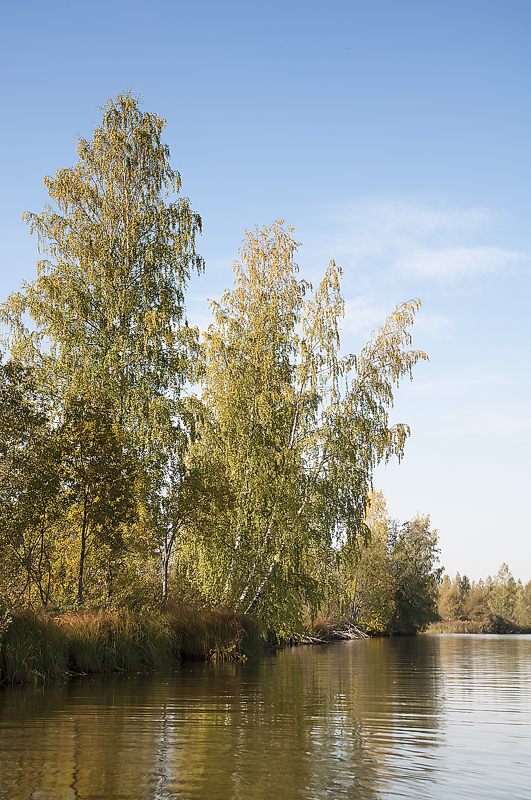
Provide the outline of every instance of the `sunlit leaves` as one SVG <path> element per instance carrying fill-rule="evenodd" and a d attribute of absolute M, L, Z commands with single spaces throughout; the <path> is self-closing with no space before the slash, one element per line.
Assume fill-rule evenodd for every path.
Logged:
<path fill-rule="evenodd" d="M 418 516 L 401 526 L 389 518 L 384 497 L 380 492 L 371 492 L 366 520 L 371 536 L 355 557 L 345 548 L 342 561 L 342 573 L 346 595 L 350 602 L 349 615 L 356 623 L 372 633 L 387 634 L 412 634 L 422 630 L 437 617 L 438 586 L 442 571 L 437 565 L 439 551 L 437 532 L 431 530 L 428 516 Z M 346 576 L 351 576 L 350 584 L 345 581 Z"/>
<path fill-rule="evenodd" d="M 55 547 L 50 533 L 61 512 L 59 473 L 61 457 L 60 447 L 56 431 L 50 425 L 43 400 L 39 393 L 31 370 L 12 360 L 0 366 L 0 586 L 3 596 L 19 601 L 23 599 L 31 602 L 34 598 L 47 603 L 50 585 L 52 552 Z"/>
<path fill-rule="evenodd" d="M 101 124 L 90 139 L 79 138 L 77 164 L 44 179 L 51 201 L 40 214 L 24 214 L 42 255 L 36 280 L 25 284 L 0 307 L 0 318 L 11 330 L 5 341 L 12 357 L 31 369 L 56 430 L 71 430 L 73 441 L 84 442 L 84 452 L 95 446 L 94 475 L 89 470 L 82 479 L 73 449 L 63 451 L 62 489 L 69 496 L 60 531 L 81 530 L 81 546 L 74 535 L 63 542 L 70 564 L 79 563 L 79 601 L 83 595 L 82 578 L 85 534 L 110 557 L 116 550 L 115 534 L 123 517 L 119 492 L 104 501 L 102 474 L 117 467 L 112 452 L 107 453 L 97 427 L 90 432 L 87 423 L 108 425 L 110 447 L 115 438 L 136 461 L 138 508 L 143 530 L 151 526 L 151 538 L 157 539 L 156 519 L 162 518 L 160 506 L 168 491 L 169 463 L 182 467 L 186 430 L 179 396 L 186 381 L 195 379 L 198 365 L 198 334 L 185 321 L 184 294 L 191 272 L 203 270 L 203 262 L 195 249 L 195 239 L 201 230 L 201 219 L 180 194 L 180 175 L 170 167 L 168 147 L 161 140 L 165 122 L 160 116 L 142 111 L 138 100 L 128 93 L 106 103 Z M 103 418 L 98 419 L 101 397 L 105 397 Z M 86 421 L 74 432 L 74 418 Z M 98 497 L 91 494 L 100 485 Z"/>
<path fill-rule="evenodd" d="M 202 270 L 202 261 L 195 251 L 195 238 L 201 229 L 201 218 L 191 210 L 187 198 L 178 197 L 168 203 L 167 195 L 180 190 L 180 176 L 169 165 L 169 148 L 160 141 L 165 122 L 160 116 L 140 111 L 138 100 L 128 93 L 108 102 L 103 111 L 103 121 L 90 140 L 80 138 L 78 148 L 79 163 L 71 168 L 58 170 L 55 176 L 44 179 L 52 202 L 39 214 L 25 213 L 31 231 L 37 234 L 40 251 L 49 258 L 39 262 L 37 279 L 9 298 L 2 308 L 2 319 L 12 327 L 9 346 L 14 356 L 34 365 L 62 397 L 106 390 L 116 403 L 116 417 L 127 423 L 131 436 L 145 447 L 162 435 L 170 414 L 168 399 L 177 396 L 184 380 L 193 374 L 196 334 L 184 324 L 184 292 L 191 270 Z M 31 330 L 24 325 L 25 312 L 35 324 Z"/>
<path fill-rule="evenodd" d="M 309 283 L 298 278 L 292 229 L 279 223 L 247 233 L 234 269 L 235 283 L 213 307 L 214 320 L 203 342 L 205 415 L 194 457 L 223 478 L 227 500 L 223 514 L 203 515 L 188 544 L 200 569 L 195 577 L 203 592 L 214 601 L 228 603 L 243 611 L 259 611 L 272 625 L 294 625 L 306 602 L 314 607 L 324 600 L 329 588 L 323 574 L 333 571 L 337 550 L 345 541 L 354 552 L 367 531 L 364 518 L 374 465 L 395 455 L 401 458 L 408 431 L 406 426 L 391 427 L 387 419 L 394 388 L 424 354 L 410 349 L 409 327 L 420 304 L 417 300 L 397 308 L 358 357 L 340 355 L 340 327 L 345 305 L 340 290 L 341 269 L 332 261 L 315 293 Z"/>

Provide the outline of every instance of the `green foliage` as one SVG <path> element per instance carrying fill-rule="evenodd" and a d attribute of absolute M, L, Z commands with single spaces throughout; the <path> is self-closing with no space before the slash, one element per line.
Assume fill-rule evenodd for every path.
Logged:
<path fill-rule="evenodd" d="M 108 593 L 112 591 L 110 575 L 111 565 L 125 553 L 126 547 L 123 532 L 124 525 L 132 520 L 135 509 L 134 498 L 134 461 L 124 449 L 118 437 L 120 432 L 112 424 L 110 411 L 112 406 L 106 395 L 97 403 L 90 404 L 83 398 L 69 400 L 60 431 L 62 454 L 61 468 L 66 502 L 70 510 L 69 519 L 71 532 L 77 530 L 79 543 L 79 556 L 77 570 L 77 604 L 82 605 L 85 576 L 85 560 L 92 550 L 92 561 L 98 561 L 103 555 L 103 564 L 109 574 Z"/>
<path fill-rule="evenodd" d="M 510 572 L 507 564 L 503 563 L 500 568 L 491 588 L 488 595 L 488 605 L 493 614 L 506 619 L 511 619 L 514 613 L 516 602 L 516 583 Z"/>
<path fill-rule="evenodd" d="M 0 366 L 0 389 L 4 412 L 0 419 L 1 446 L 0 451 L 0 579 L 4 595 L 15 605 L 24 599 L 31 604 L 38 602 L 45 606 L 52 602 L 83 602 L 86 565 L 91 567 L 93 582 L 107 575 L 106 588 L 108 597 L 112 589 L 111 571 L 125 551 L 124 525 L 132 520 L 135 508 L 134 493 L 135 472 L 131 457 L 125 451 L 109 418 L 109 404 L 104 398 L 96 405 L 81 398 L 68 401 L 60 427 L 51 427 L 44 410 L 44 401 L 36 391 L 33 371 L 12 360 Z M 74 583 L 76 592 L 63 588 Z"/>
<path fill-rule="evenodd" d="M 345 550 L 344 567 L 346 574 L 352 574 L 350 593 L 349 615 L 353 622 L 368 631 L 381 634 L 403 635 L 414 634 L 425 629 L 428 624 L 437 618 L 438 585 L 441 577 L 442 569 L 436 567 L 439 552 L 437 532 L 430 530 L 429 516 L 418 516 L 401 526 L 389 518 L 384 497 L 380 492 L 372 492 L 366 519 L 372 537 L 349 564 L 350 551 Z"/>
<path fill-rule="evenodd" d="M 374 467 L 381 461 L 402 455 L 408 426 L 389 426 L 388 409 L 393 403 L 393 388 L 424 354 L 410 349 L 409 329 L 419 302 L 399 306 L 358 357 L 351 355 L 341 358 L 339 331 L 345 306 L 340 291 L 340 270 L 332 261 L 314 295 L 310 283 L 298 279 L 292 230 L 279 223 L 247 233 L 235 267 L 235 287 L 224 294 L 220 304 L 213 304 L 214 320 L 203 341 L 204 374 L 203 413 L 191 458 L 201 471 L 218 479 L 211 505 L 203 506 L 184 545 L 183 560 L 193 564 L 194 577 L 202 593 L 214 603 L 225 603 L 243 612 L 254 612 L 281 634 L 301 627 L 301 614 L 306 604 L 316 609 L 329 595 L 340 542 L 346 540 L 353 550 L 365 534 L 364 515 Z"/>
<path fill-rule="evenodd" d="M 488 576 L 487 581 L 470 582 L 466 576 L 461 577 L 458 572 L 453 580 L 449 576 L 445 575 L 439 591 L 438 608 L 439 616 L 446 624 L 449 631 L 460 632 L 509 633 L 519 630 L 527 632 L 531 629 L 531 581 L 524 587 L 521 581 L 515 581 L 507 564 L 503 562 L 495 578 Z M 458 620 L 462 625 L 456 626 Z"/>
<path fill-rule="evenodd" d="M 44 179 L 51 201 L 40 214 L 24 214 L 43 254 L 36 278 L 0 305 L 0 321 L 9 328 L 10 361 L 1 368 L 0 391 L 4 412 L 0 422 L 0 582 L 7 606 L 20 604 L 139 609 L 157 599 L 170 603 L 170 592 L 255 617 L 278 636 L 289 636 L 322 606 L 343 610 L 352 570 L 345 564 L 358 563 L 355 593 L 372 628 L 389 627 L 392 614 L 396 630 L 421 627 L 431 600 L 426 552 L 429 535 L 419 519 L 397 537 L 390 552 L 388 535 L 374 536 L 372 550 L 362 550 L 370 532 L 365 519 L 375 465 L 403 455 L 409 427 L 388 423 L 395 389 L 425 354 L 411 348 L 410 328 L 420 304 L 417 300 L 398 306 L 358 355 L 340 355 L 340 330 L 344 313 L 340 270 L 332 260 L 317 290 L 298 276 L 292 230 L 280 222 L 246 234 L 235 270 L 235 283 L 213 307 L 214 321 L 202 339 L 185 321 L 185 289 L 192 272 L 204 266 L 194 247 L 202 222 L 181 192 L 180 175 L 170 167 L 168 147 L 161 140 L 165 120 L 140 110 L 138 100 L 128 93 L 108 102 L 92 139 L 78 139 L 78 163 Z M 122 628 L 112 627 L 114 669 L 145 647 L 141 623 L 124 618 Z M 86 619 L 86 644 L 79 643 L 79 663 L 91 665 L 91 649 L 107 635 L 95 619 Z M 202 382 L 202 398 L 182 398 L 184 384 Z M 411 610 L 411 592 L 419 591 L 418 608 Z M 230 640 L 239 648 L 241 631 Z M 118 655 L 119 640 L 128 655 Z"/>
<path fill-rule="evenodd" d="M 0 588 L 4 597 L 33 599 L 35 592 L 42 603 L 46 603 L 49 597 L 52 548 L 49 535 L 60 514 L 60 446 L 57 435 L 49 423 L 42 398 L 37 390 L 33 371 L 12 360 L 0 365 L 0 405 L 2 409 L 0 416 Z"/>
<path fill-rule="evenodd" d="M 388 632 L 389 625 L 394 613 L 395 578 L 389 546 L 389 537 L 392 521 L 388 515 L 386 502 L 382 493 L 373 491 L 370 495 L 366 518 L 366 523 L 370 532 L 370 538 L 353 556 L 348 548 L 345 549 L 342 568 L 345 576 L 349 578 L 345 591 L 348 601 L 348 617 L 365 630 L 381 634 Z"/>
<path fill-rule="evenodd" d="M 429 623 L 437 619 L 438 586 L 442 576 L 442 568 L 435 567 L 440 552 L 437 543 L 437 532 L 430 530 L 429 516 L 417 516 L 410 522 L 404 524 L 398 534 L 391 537 L 391 550 L 395 579 L 395 609 L 389 627 L 392 634 L 413 634 L 426 628 Z"/>
<path fill-rule="evenodd" d="M 43 475 L 53 455 L 42 445 L 35 456 L 39 466 L 31 493 L 37 501 L 39 520 L 31 519 L 14 491 L 18 529 L 6 533 L 12 550 L 24 551 L 26 583 L 37 581 L 44 603 L 69 582 L 77 548 L 77 601 L 82 602 L 87 535 L 93 539 L 95 562 L 112 561 L 124 539 L 120 533 L 127 505 L 124 481 L 117 478 L 125 451 L 135 463 L 137 478 L 137 514 L 144 524 L 129 529 L 128 544 L 136 531 L 150 529 L 153 556 L 163 537 L 159 532 L 163 500 L 168 494 L 168 462 L 176 463 L 182 475 L 183 451 L 187 441 L 186 414 L 179 399 L 183 384 L 195 376 L 197 364 L 197 331 L 188 327 L 184 314 L 184 292 L 192 270 L 202 271 L 204 263 L 195 251 L 195 239 L 201 229 L 201 219 L 180 195 L 180 175 L 169 166 L 169 149 L 160 138 L 166 122 L 157 115 L 140 111 L 138 100 L 128 93 L 106 103 L 101 124 L 90 140 L 79 138 L 77 164 L 44 179 L 52 202 L 39 214 L 24 214 L 45 258 L 38 263 L 38 276 L 0 306 L 0 319 L 11 331 L 6 341 L 13 362 L 28 370 L 42 400 L 41 412 L 51 421 L 53 432 L 62 434 L 62 465 L 53 464 L 51 470 L 65 497 Z M 27 544 L 42 518 L 46 506 L 41 563 L 47 563 L 46 580 L 35 572 L 35 547 Z M 52 497 L 62 497 L 63 506 L 54 530 L 50 529 Z M 66 559 L 58 566 L 48 543 L 59 539 Z M 32 430 L 32 453 L 42 422 L 28 414 L 28 430 Z M 80 531 L 80 543 L 68 530 Z M 96 557 L 96 546 L 102 548 L 102 558 Z M 58 592 L 67 601 L 69 590 Z M 13 403 L 22 402 L 14 392 Z"/>

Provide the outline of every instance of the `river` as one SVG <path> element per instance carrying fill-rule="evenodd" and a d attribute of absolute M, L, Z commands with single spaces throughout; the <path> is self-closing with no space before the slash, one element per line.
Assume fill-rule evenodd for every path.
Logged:
<path fill-rule="evenodd" d="M 400 797 L 436 800 L 531 798 L 531 636 L 455 636 L 447 635 L 365 640 L 287 649 L 261 660 L 216 665 L 186 662 L 172 674 L 88 677 L 43 687 L 13 687 L 0 691 L 0 798 L 8 800 L 247 800 L 279 800 L 285 798 L 375 800 Z"/>

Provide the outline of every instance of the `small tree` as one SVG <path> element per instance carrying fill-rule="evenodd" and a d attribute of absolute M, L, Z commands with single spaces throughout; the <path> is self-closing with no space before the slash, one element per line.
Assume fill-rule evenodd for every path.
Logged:
<path fill-rule="evenodd" d="M 461 576 L 458 571 L 453 581 L 446 574 L 443 578 L 439 591 L 438 612 L 443 619 L 449 619 L 453 620 L 465 618 L 467 614 L 469 605 L 469 597 L 471 586 L 469 579 L 466 575 Z"/>
<path fill-rule="evenodd" d="M 390 547 L 395 579 L 395 610 L 389 626 L 390 632 L 396 634 L 413 634 L 424 629 L 429 623 L 437 619 L 438 587 L 441 581 L 443 569 L 435 566 L 438 561 L 439 553 L 437 531 L 430 529 L 430 517 L 419 515 L 410 522 L 404 523 L 400 530 L 396 530 L 390 541 Z"/>
<path fill-rule="evenodd" d="M 381 492 L 372 491 L 369 496 L 366 523 L 370 533 L 370 538 L 353 557 L 354 567 L 348 558 L 343 559 L 342 572 L 350 584 L 346 592 L 349 602 L 349 618 L 365 630 L 375 633 L 386 633 L 393 615 L 395 606 L 395 578 L 389 546 L 389 534 L 393 523 L 389 517 L 385 498 Z"/>
<path fill-rule="evenodd" d="M 54 547 L 52 530 L 60 511 L 60 450 L 56 433 L 50 425 L 31 370 L 12 360 L 0 365 L 0 584 L 4 598 L 16 602 L 23 597 L 31 603 L 39 599 L 44 605 L 50 600 L 51 578 L 51 557 Z"/>
<path fill-rule="evenodd" d="M 89 403 L 83 398 L 71 400 L 66 409 L 64 421 L 60 431 L 62 450 L 62 477 L 67 495 L 69 528 L 75 535 L 70 534 L 65 545 L 77 554 L 76 583 L 76 604 L 83 605 L 86 577 L 86 564 L 88 556 L 109 575 L 109 562 L 124 553 L 123 526 L 133 518 L 135 508 L 134 499 L 135 472 L 133 462 L 119 440 L 119 434 L 113 426 L 106 399 L 102 398 L 97 405 Z"/>
<path fill-rule="evenodd" d="M 492 613 L 505 620 L 512 621 L 515 607 L 517 600 L 517 585 L 509 569 L 508 565 L 504 562 L 500 567 L 489 593 L 488 600 L 488 606 Z"/>

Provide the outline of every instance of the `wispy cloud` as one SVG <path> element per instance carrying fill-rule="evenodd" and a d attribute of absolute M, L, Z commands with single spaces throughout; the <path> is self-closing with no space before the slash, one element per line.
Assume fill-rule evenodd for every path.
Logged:
<path fill-rule="evenodd" d="M 506 271 L 525 258 L 525 254 L 517 251 L 495 247 L 483 246 L 462 246 L 437 249 L 420 248 L 402 256 L 396 264 L 397 269 L 405 273 L 420 275 L 428 278 L 469 277 L 483 273 L 491 273 Z"/>
<path fill-rule="evenodd" d="M 378 328 L 383 325 L 387 316 L 392 309 L 386 308 L 382 305 L 376 305 L 367 297 L 361 296 L 345 302 L 345 316 L 343 324 L 343 329 L 353 334 L 362 334 L 367 335 L 370 331 Z"/>
<path fill-rule="evenodd" d="M 319 242 L 310 244 L 313 254 L 321 259 L 333 257 L 348 270 L 364 276 L 371 273 L 384 271 L 388 274 L 417 276 L 425 279 L 452 280 L 512 270 L 527 256 L 522 252 L 489 244 L 493 231 L 503 220 L 503 215 L 486 208 L 448 208 L 426 203 L 368 197 L 351 203 L 329 208 L 326 213 L 330 234 Z"/>
<path fill-rule="evenodd" d="M 422 311 L 415 320 L 415 330 L 432 337 L 439 337 L 443 331 L 452 325 L 451 321 L 445 316 L 441 314 L 428 314 Z"/>

